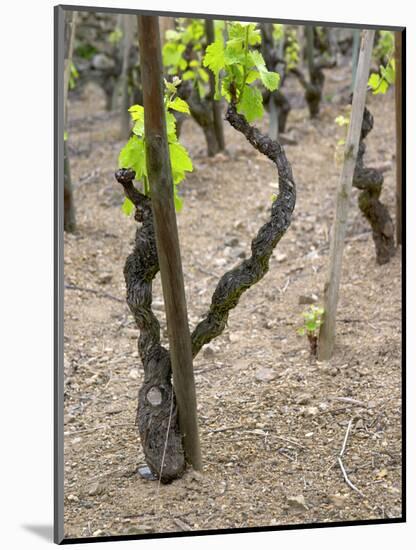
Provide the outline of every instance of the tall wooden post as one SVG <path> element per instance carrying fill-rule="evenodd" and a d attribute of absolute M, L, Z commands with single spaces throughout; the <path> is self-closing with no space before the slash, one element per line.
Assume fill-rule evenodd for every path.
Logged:
<path fill-rule="evenodd" d="M 222 114 L 221 111 L 221 102 L 214 99 L 215 91 L 215 80 L 213 72 L 208 70 L 209 74 L 210 90 L 212 98 L 212 107 L 214 126 L 215 134 L 219 152 L 225 149 Z M 212 19 L 205 19 L 205 29 L 207 40 L 207 45 L 213 43 L 215 39 L 214 27 L 214 23 Z"/>
<path fill-rule="evenodd" d="M 75 39 L 75 35 L 77 11 L 65 11 L 64 41 L 64 87 L 63 91 L 64 95 L 63 99 L 64 117 L 64 132 L 67 128 L 68 108 L 68 94 L 71 69 L 73 48 Z M 67 145 L 66 140 L 66 136 L 62 136 L 64 139 L 64 230 L 67 232 L 74 232 L 76 228 L 75 209 L 73 195 L 73 191 Z"/>
<path fill-rule="evenodd" d="M 318 349 L 318 360 L 328 360 L 332 355 L 335 341 L 336 315 L 342 266 L 342 262 L 349 203 L 360 138 L 371 59 L 375 30 L 363 30 L 352 103 L 351 119 L 345 146 L 344 163 L 338 187 L 336 209 L 330 249 L 328 274 L 324 289 L 324 321 L 320 330 Z"/>
<path fill-rule="evenodd" d="M 353 31 L 353 35 L 352 58 L 352 73 L 351 92 L 355 91 L 354 90 L 355 81 L 357 69 L 358 55 L 359 51 L 360 39 L 360 33 L 359 29 L 354 29 Z"/>
<path fill-rule="evenodd" d="M 158 17 L 153 16 L 138 16 L 139 46 L 141 57 L 141 68 L 145 121 L 146 159 L 151 198 L 160 271 L 165 305 L 174 387 L 179 413 L 179 422 L 184 444 L 185 457 L 196 470 L 202 469 L 202 462 L 198 432 L 196 398 L 192 358 L 192 353 L 178 235 L 173 196 L 173 185 L 166 128 L 163 86 L 163 74 Z"/>
<path fill-rule="evenodd" d="M 402 244 L 402 164 L 402 91 L 403 87 L 402 68 L 402 31 L 395 31 L 395 70 L 396 74 L 395 81 L 395 94 L 396 116 L 396 241 L 397 245 Z"/>

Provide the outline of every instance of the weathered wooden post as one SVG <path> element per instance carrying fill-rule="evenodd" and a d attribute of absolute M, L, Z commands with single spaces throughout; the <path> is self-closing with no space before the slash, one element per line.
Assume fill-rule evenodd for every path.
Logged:
<path fill-rule="evenodd" d="M 153 16 L 138 16 L 139 43 L 143 92 L 143 101 L 145 120 L 146 158 L 147 170 L 155 228 L 156 241 L 166 313 L 174 387 L 179 413 L 179 422 L 186 460 L 197 470 L 202 469 L 202 463 L 198 432 L 196 402 L 191 343 L 188 320 L 178 234 L 173 196 L 173 186 L 166 126 L 163 87 L 163 74 L 158 17 Z"/>
<path fill-rule="evenodd" d="M 352 93 L 354 91 L 354 87 L 355 83 L 357 68 L 358 57 L 360 41 L 360 33 L 359 29 L 354 29 L 353 32 L 352 58 L 352 72 L 351 91 Z"/>
<path fill-rule="evenodd" d="M 402 244 L 402 158 L 402 31 L 395 31 L 395 70 L 396 74 L 395 81 L 395 93 L 396 115 L 396 241 L 397 245 Z"/>
<path fill-rule="evenodd" d="M 318 360 L 328 360 L 332 355 L 335 341 L 336 315 L 341 275 L 343 254 L 349 203 L 360 138 L 371 59 L 375 30 L 363 30 L 352 103 L 351 119 L 345 146 L 344 163 L 338 187 L 335 217 L 330 248 L 328 274 L 324 289 L 324 321 L 320 330 L 318 346 Z"/>
<path fill-rule="evenodd" d="M 72 60 L 72 55 L 75 37 L 77 15 L 77 11 L 65 11 L 64 42 L 64 94 L 63 100 L 64 112 L 64 125 L 65 133 L 67 128 L 68 106 L 68 94 Z M 72 183 L 71 179 L 67 145 L 66 140 L 66 136 L 64 136 L 64 230 L 67 232 L 74 232 L 76 228 L 75 209 L 74 204 Z"/>

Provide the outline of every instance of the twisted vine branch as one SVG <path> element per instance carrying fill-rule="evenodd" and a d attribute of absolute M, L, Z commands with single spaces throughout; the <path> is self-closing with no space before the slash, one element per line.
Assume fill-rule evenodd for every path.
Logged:
<path fill-rule="evenodd" d="M 243 115 L 237 113 L 235 106 L 231 104 L 228 108 L 225 119 L 238 131 L 242 133 L 254 148 L 266 156 L 276 165 L 279 176 L 279 195 L 272 205 L 270 220 L 261 227 L 251 244 L 251 257 L 243 261 L 236 267 L 222 276 L 214 292 L 209 312 L 205 318 L 197 326 L 192 334 L 192 343 L 193 355 L 196 356 L 200 349 L 224 330 L 228 317 L 229 311 L 236 306 L 242 293 L 256 283 L 267 273 L 269 260 L 273 250 L 289 226 L 296 199 L 295 185 L 290 164 L 287 159 L 283 148 L 279 143 L 260 133 L 258 129 L 249 125 Z"/>
<path fill-rule="evenodd" d="M 127 301 L 140 332 L 138 347 L 145 374 L 144 384 L 139 391 L 137 422 L 147 464 L 164 483 L 182 475 L 185 463 L 178 422 L 178 413 L 171 381 L 171 364 L 168 350 L 160 344 L 160 325 L 152 310 L 152 281 L 159 269 L 152 212 L 150 199 L 138 191 L 133 184 L 135 174 L 133 170 L 121 169 L 115 173 L 116 180 L 123 186 L 125 194 L 136 207 L 135 220 L 142 224 L 137 230 L 133 252 L 127 258 L 124 270 L 127 292 Z M 251 244 L 251 257 L 222 276 L 214 292 L 210 308 L 206 316 L 197 326 L 192 334 L 192 349 L 194 358 L 203 346 L 224 331 L 230 310 L 236 306 L 242 293 L 262 278 L 268 271 L 270 257 L 274 248 L 289 226 L 296 199 L 295 186 L 290 165 L 280 144 L 261 134 L 259 130 L 249 125 L 245 118 L 237 112 L 234 105 L 230 105 L 227 111 L 226 118 L 235 129 L 243 134 L 254 148 L 269 158 L 276 165 L 279 176 L 279 195 L 272 205 L 270 220 L 261 227 Z"/>
<path fill-rule="evenodd" d="M 357 160 L 353 178 L 353 186 L 361 190 L 358 201 L 359 207 L 372 229 L 372 234 L 376 251 L 376 260 L 381 265 L 387 263 L 395 253 L 394 232 L 393 223 L 387 208 L 380 200 L 380 196 L 384 179 L 383 174 L 375 168 L 369 168 L 364 166 L 364 156 L 366 148 L 364 140 L 368 134 L 373 128 L 374 120 L 369 110 L 365 106 Z"/>

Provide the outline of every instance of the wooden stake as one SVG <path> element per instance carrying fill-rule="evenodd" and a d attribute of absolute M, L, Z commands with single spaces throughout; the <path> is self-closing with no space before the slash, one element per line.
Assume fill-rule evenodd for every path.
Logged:
<path fill-rule="evenodd" d="M 355 81 L 357 68 L 358 56 L 360 41 L 360 33 L 359 29 L 354 29 L 353 32 L 353 36 L 352 59 L 352 73 L 351 92 L 355 91 L 354 90 Z"/>
<path fill-rule="evenodd" d="M 333 226 L 333 234 L 330 249 L 328 274 L 324 289 L 324 321 L 320 330 L 318 349 L 318 360 L 328 360 L 332 355 L 335 341 L 336 317 L 342 266 L 342 260 L 348 214 L 349 201 L 359 144 L 371 58 L 375 31 L 369 30 L 363 30 L 354 90 L 350 123 L 347 136 L 344 155 L 344 163 L 338 187 L 335 219 Z"/>
<path fill-rule="evenodd" d="M 395 71 L 396 75 L 395 88 L 396 120 L 396 244 L 398 245 L 402 244 L 402 158 L 402 31 L 395 31 Z"/>
<path fill-rule="evenodd" d="M 75 34 L 77 15 L 77 11 L 65 11 L 64 41 L 64 88 L 63 92 L 64 122 L 64 133 L 67 128 L 68 108 L 68 95 L 72 61 L 72 56 L 75 38 Z M 76 228 L 76 221 L 72 182 L 71 178 L 70 167 L 67 144 L 63 135 L 64 141 L 64 230 L 67 232 L 74 232 Z"/>
<path fill-rule="evenodd" d="M 202 462 L 198 431 L 196 398 L 191 345 L 177 226 L 173 195 L 173 186 L 166 126 L 163 87 L 163 72 L 158 18 L 154 16 L 138 16 L 139 43 L 145 119 L 146 158 L 160 270 L 166 313 L 174 387 L 179 413 L 179 420 L 186 458 L 196 470 L 202 469 Z"/>

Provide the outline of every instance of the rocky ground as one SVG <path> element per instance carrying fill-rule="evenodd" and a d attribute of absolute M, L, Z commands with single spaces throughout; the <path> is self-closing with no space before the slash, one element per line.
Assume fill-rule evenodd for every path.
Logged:
<path fill-rule="evenodd" d="M 95 87 L 87 87 L 81 97 L 70 102 L 69 145 L 78 224 L 77 234 L 65 236 L 65 537 L 201 530 L 401 517 L 401 250 L 388 265 L 377 266 L 370 230 L 357 207 L 357 192 L 353 191 L 344 259 L 335 355 L 331 361 L 322 364 L 310 358 L 307 340 L 296 334 L 306 302 L 311 297 L 320 303 L 328 260 L 329 238 L 340 168 L 336 161 L 336 142 L 342 135 L 333 118 L 345 110 L 338 90 L 348 83 L 345 68 L 327 71 L 325 100 L 319 120 L 310 122 L 297 81 L 286 82 L 296 107 L 289 116 L 288 133 L 297 144 L 285 146 L 297 182 L 298 197 L 292 224 L 274 252 L 266 278 L 243 295 L 222 336 L 206 347 L 195 360 L 196 383 L 204 473 L 191 472 L 167 486 L 144 480 L 136 473 L 144 459 L 134 421 L 142 371 L 137 351 L 137 331 L 124 300 L 123 266 L 134 239 L 135 222 L 121 213 L 122 193 L 113 176 L 122 142 L 119 137 L 119 114 L 105 112 L 103 98 Z M 189 149 L 196 168 L 183 185 L 184 207 L 178 219 L 191 330 L 208 307 L 219 275 L 249 253 L 250 241 L 269 214 L 272 193 L 277 190 L 277 174 L 271 162 L 256 153 L 232 128 L 225 126 L 227 154 L 207 159 L 203 135 L 191 119 L 184 124 L 182 141 Z M 392 94 L 368 98 L 368 105 L 375 118 L 375 128 L 367 140 L 367 163 L 388 166 L 382 198 L 394 217 L 394 98 Z M 337 460 L 350 422 L 351 427 L 343 459 L 348 478 L 362 494 L 347 486 Z M 155 282 L 154 308 L 165 327 L 159 276 Z"/>

